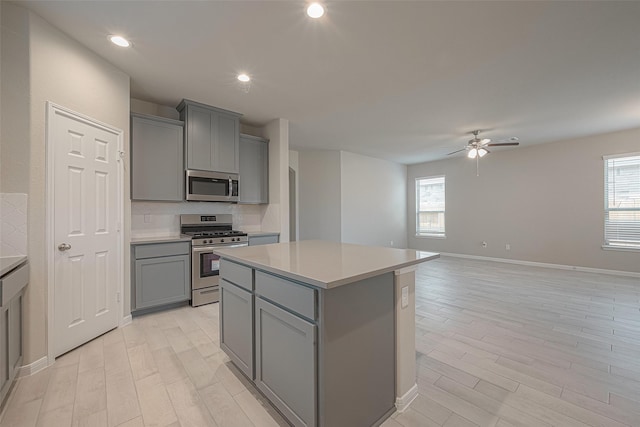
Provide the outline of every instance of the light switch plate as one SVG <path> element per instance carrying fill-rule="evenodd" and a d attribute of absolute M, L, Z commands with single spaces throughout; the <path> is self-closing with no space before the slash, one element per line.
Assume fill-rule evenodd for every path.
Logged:
<path fill-rule="evenodd" d="M 409 301 L 409 291 L 408 286 L 406 286 L 401 289 L 401 307 L 404 308 L 408 307 Z"/>

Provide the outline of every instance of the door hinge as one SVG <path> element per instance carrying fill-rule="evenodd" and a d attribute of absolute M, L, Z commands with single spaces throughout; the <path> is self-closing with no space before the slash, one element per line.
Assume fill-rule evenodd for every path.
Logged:
<path fill-rule="evenodd" d="M 117 222 L 116 227 L 116 231 L 119 232 L 121 231 L 121 222 Z"/>

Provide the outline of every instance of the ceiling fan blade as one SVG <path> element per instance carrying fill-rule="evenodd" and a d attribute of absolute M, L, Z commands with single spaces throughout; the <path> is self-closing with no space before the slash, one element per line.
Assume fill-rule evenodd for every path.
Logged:
<path fill-rule="evenodd" d="M 490 143 L 486 145 L 488 146 L 518 146 L 519 144 L 519 142 L 511 142 L 509 143 Z"/>
<path fill-rule="evenodd" d="M 458 150 L 455 151 L 447 154 L 448 155 L 454 154 L 459 152 L 467 150 L 466 146 L 465 148 Z"/>

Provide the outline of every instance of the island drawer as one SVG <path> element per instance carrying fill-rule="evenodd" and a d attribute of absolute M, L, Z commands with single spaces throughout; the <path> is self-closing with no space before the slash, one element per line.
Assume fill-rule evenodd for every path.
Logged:
<path fill-rule="evenodd" d="M 316 320 L 316 291 L 304 285 L 260 271 L 255 271 L 255 292 L 260 296 L 284 307 L 295 313 L 312 320 Z"/>
<path fill-rule="evenodd" d="M 253 291 L 252 269 L 250 268 L 225 259 L 221 259 L 220 264 L 220 272 L 221 278 L 249 291 Z"/>
<path fill-rule="evenodd" d="M 134 250 L 135 252 L 135 259 L 139 259 L 170 256 L 181 255 L 190 255 L 190 242 L 185 242 L 160 243 L 156 244 L 144 244 L 136 245 Z"/>

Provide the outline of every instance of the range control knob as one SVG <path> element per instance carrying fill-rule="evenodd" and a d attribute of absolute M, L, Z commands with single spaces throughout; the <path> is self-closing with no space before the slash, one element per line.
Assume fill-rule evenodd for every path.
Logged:
<path fill-rule="evenodd" d="M 220 239 L 220 243 L 224 243 L 224 239 Z"/>

